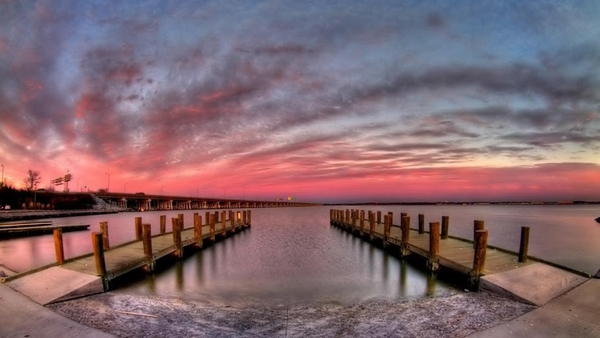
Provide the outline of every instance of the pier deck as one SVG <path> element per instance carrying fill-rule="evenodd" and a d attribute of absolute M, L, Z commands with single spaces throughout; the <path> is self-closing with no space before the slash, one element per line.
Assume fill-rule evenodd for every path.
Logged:
<path fill-rule="evenodd" d="M 196 213 L 192 225 L 184 226 L 183 214 L 171 219 L 172 231 L 166 233 L 166 216 L 161 216 L 160 234 L 152 236 L 150 223 L 142 223 L 142 217 L 136 217 L 135 222 L 136 240 L 113 247 L 109 245 L 108 222 L 100 222 L 101 233 L 92 233 L 91 239 L 93 248 L 93 253 L 65 260 L 62 244 L 62 229 L 55 229 L 54 239 L 57 262 L 53 264 L 23 273 L 2 278 L 7 285 L 43 305 L 110 290 L 115 279 L 139 268 L 144 268 L 148 271 L 154 271 L 155 262 L 164 257 L 170 255 L 181 258 L 185 248 L 193 246 L 200 248 L 209 243 L 225 238 L 251 226 L 251 211 L 229 211 L 229 219 L 223 210 L 220 215 L 216 211 L 214 214 L 206 213 L 207 222 L 202 225 L 202 217 Z"/>
<path fill-rule="evenodd" d="M 382 220 L 389 216 L 378 214 L 375 222 L 375 213 L 366 218 L 363 210 L 361 218 L 358 210 L 331 210 L 331 224 L 338 227 L 372 241 L 382 242 L 384 247 L 391 245 L 398 249 L 401 256 L 416 255 L 424 258 L 427 262 L 430 270 L 437 270 L 440 266 L 467 276 L 471 279 L 470 284 L 477 289 L 480 277 L 505 272 L 534 264 L 539 261 L 526 256 L 523 261 L 519 261 L 519 254 L 498 248 L 487 246 L 487 232 L 480 228 L 486 235 L 486 242 L 482 250 L 483 254 L 481 261 L 475 263 L 476 249 L 473 241 L 465 239 L 449 236 L 446 229 L 446 237 L 438 234 L 437 253 L 432 255 L 430 251 L 431 239 L 430 231 L 421 230 L 410 228 L 404 236 L 402 232 L 402 225 L 395 225 Z"/>

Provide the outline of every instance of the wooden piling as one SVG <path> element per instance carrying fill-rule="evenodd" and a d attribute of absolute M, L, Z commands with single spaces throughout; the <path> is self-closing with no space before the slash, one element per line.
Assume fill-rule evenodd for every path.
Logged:
<path fill-rule="evenodd" d="M 221 214 L 221 235 L 225 237 L 226 235 L 226 211 L 222 211 Z"/>
<path fill-rule="evenodd" d="M 518 260 L 520 262 L 526 262 L 528 257 L 528 252 L 529 238 L 530 228 L 528 227 L 521 227 L 521 234 L 519 251 Z"/>
<path fill-rule="evenodd" d="M 136 241 L 141 241 L 142 239 L 142 217 L 135 217 L 135 231 Z"/>
<path fill-rule="evenodd" d="M 178 214 L 178 219 L 182 220 L 181 221 L 181 226 L 180 231 L 183 231 L 185 227 L 184 220 L 184 214 Z"/>
<path fill-rule="evenodd" d="M 425 233 L 424 218 L 424 214 L 419 214 L 418 217 L 418 232 L 419 234 L 423 234 Z"/>
<path fill-rule="evenodd" d="M 64 253 L 63 241 L 62 232 L 62 228 L 55 228 L 53 231 L 54 241 L 56 260 L 59 265 L 63 265 L 65 260 Z"/>
<path fill-rule="evenodd" d="M 175 255 L 180 258 L 183 257 L 182 243 L 181 239 L 182 223 L 181 219 L 179 217 L 175 218 L 172 218 L 173 237 L 173 241 L 175 248 Z"/>
<path fill-rule="evenodd" d="M 374 235 L 376 215 L 374 213 L 370 212 L 369 216 L 370 216 L 369 222 L 370 220 L 369 235 L 369 239 L 372 240 L 373 240 L 374 237 L 372 236 Z"/>
<path fill-rule="evenodd" d="M 251 210 L 246 211 L 248 212 L 247 215 L 247 222 L 246 226 L 249 227 L 251 226 Z"/>
<path fill-rule="evenodd" d="M 103 249 L 106 251 L 110 249 L 109 239 L 108 226 L 108 222 L 100 222 L 100 230 L 102 234 L 103 244 Z"/>
<path fill-rule="evenodd" d="M 146 268 L 149 272 L 154 271 L 155 266 L 155 262 L 153 256 L 151 234 L 151 224 L 147 223 L 142 223 L 142 236 L 143 248 L 146 261 Z"/>
<path fill-rule="evenodd" d="M 476 289 L 478 285 L 480 276 L 481 276 L 484 270 L 486 257 L 487 247 L 488 234 L 487 230 L 475 230 L 475 247 L 473 261 L 473 267 L 470 276 L 470 286 Z"/>
<path fill-rule="evenodd" d="M 166 215 L 160 215 L 160 234 L 163 235 L 166 233 Z"/>
<path fill-rule="evenodd" d="M 430 229 L 429 244 L 429 255 L 428 259 L 427 266 L 430 271 L 437 271 L 439 268 L 439 262 L 438 255 L 439 257 L 440 226 L 440 222 L 429 222 Z"/>
<path fill-rule="evenodd" d="M 194 235 L 196 243 L 197 246 L 201 248 L 203 246 L 202 231 L 202 218 L 198 213 L 194 213 Z"/>
<path fill-rule="evenodd" d="M 404 215 L 401 219 L 401 237 L 400 256 L 403 257 L 409 255 L 410 253 L 408 246 L 410 234 L 410 217 Z"/>
<path fill-rule="evenodd" d="M 92 232 L 92 241 L 95 261 L 96 269 L 97 274 L 104 280 L 106 275 L 106 266 L 103 247 L 102 234 L 100 233 Z M 105 290 L 106 292 L 106 287 Z"/>
<path fill-rule="evenodd" d="M 475 248 L 475 236 L 477 231 L 480 230 L 484 230 L 484 221 L 480 220 L 476 220 L 474 221 L 473 234 L 473 248 Z"/>
<path fill-rule="evenodd" d="M 381 219 L 382 213 L 381 211 L 377 211 L 377 219 L 376 223 L 379 224 L 381 223 Z"/>
<path fill-rule="evenodd" d="M 209 214 L 209 223 L 210 235 L 210 239 L 211 241 L 215 241 L 215 215 L 213 214 Z"/>
<path fill-rule="evenodd" d="M 384 248 L 387 247 L 388 243 L 389 229 L 388 227 L 389 223 L 389 217 L 388 215 L 384 215 L 384 223 L 383 240 L 383 244 Z"/>
<path fill-rule="evenodd" d="M 441 235 L 441 239 L 446 239 L 448 238 L 449 226 L 449 216 L 442 216 L 442 222 Z"/>

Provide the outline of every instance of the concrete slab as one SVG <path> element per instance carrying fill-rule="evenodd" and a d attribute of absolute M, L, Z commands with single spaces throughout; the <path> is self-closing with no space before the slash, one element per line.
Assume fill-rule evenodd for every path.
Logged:
<path fill-rule="evenodd" d="M 588 280 L 589 279 L 542 263 L 536 263 L 531 265 L 525 266 L 517 269 L 482 277 L 480 281 L 480 288 L 484 290 L 489 290 L 508 297 L 527 303 L 540 306 L 557 297 L 569 291 Z"/>
<path fill-rule="evenodd" d="M 591 279 L 568 293 L 548 302 L 547 304 L 513 320 L 468 336 L 472 338 L 529 337 L 596 337 L 600 337 L 600 279 Z"/>
<path fill-rule="evenodd" d="M 62 316 L 36 303 L 27 297 L 13 290 L 0 282 L 0 337 L 52 337 L 75 338 L 83 337 L 96 338 L 109 338 L 114 336 L 84 325 Z"/>
<path fill-rule="evenodd" d="M 59 267 L 52 267 L 47 269 L 25 276 L 10 281 L 6 283 L 11 288 L 27 296 L 39 304 L 43 305 L 103 292 L 102 280 L 97 276 L 90 275 Z"/>

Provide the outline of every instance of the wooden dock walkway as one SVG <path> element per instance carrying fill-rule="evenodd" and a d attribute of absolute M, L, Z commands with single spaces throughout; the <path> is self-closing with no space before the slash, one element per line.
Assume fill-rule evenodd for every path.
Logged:
<path fill-rule="evenodd" d="M 182 258 L 186 247 L 202 248 L 205 244 L 226 238 L 251 226 L 251 210 L 237 211 L 230 210 L 218 212 L 206 212 L 205 218 L 206 222 L 202 223 L 202 217 L 198 213 L 194 213 L 193 225 L 184 226 L 184 214 L 171 219 L 172 231 L 166 233 L 166 215 L 160 216 L 160 234 L 151 235 L 151 224 L 142 222 L 142 217 L 136 217 L 134 222 L 136 238 L 130 242 L 113 247 L 110 246 L 108 232 L 109 228 L 107 222 L 100 222 L 100 232 L 92 232 L 91 237 L 93 253 L 65 260 L 62 237 L 62 228 L 54 229 L 54 243 L 57 263 L 17 275 L 4 278 L 4 282 L 10 282 L 29 275 L 57 268 L 71 271 L 72 273 L 89 275 L 83 279 L 101 277 L 101 290 L 106 291 L 110 290 L 113 280 L 141 267 L 152 272 L 155 268 L 156 261 L 166 256 L 173 255 Z"/>
<path fill-rule="evenodd" d="M 482 221 L 474 221 L 474 235 L 475 241 L 453 237 L 448 234 L 448 218 L 443 219 L 441 230 L 439 222 L 433 222 L 429 224 L 429 228 L 426 232 L 423 222 L 424 217 L 419 215 L 419 229 L 410 228 L 410 217 L 403 213 L 400 217 L 402 221 L 400 225 L 393 224 L 393 213 L 388 213 L 382 217 L 381 212 L 374 213 L 369 211 L 366 217 L 364 211 L 354 210 L 330 210 L 330 223 L 370 241 L 380 241 L 385 248 L 391 245 L 399 252 L 400 256 L 417 255 L 425 259 L 429 270 L 435 271 L 443 267 L 467 276 L 469 285 L 476 289 L 481 276 L 504 272 L 526 266 L 535 263 L 527 255 L 528 229 L 522 231 L 521 247 L 523 252 L 516 253 L 501 249 L 487 246 L 487 232 Z"/>

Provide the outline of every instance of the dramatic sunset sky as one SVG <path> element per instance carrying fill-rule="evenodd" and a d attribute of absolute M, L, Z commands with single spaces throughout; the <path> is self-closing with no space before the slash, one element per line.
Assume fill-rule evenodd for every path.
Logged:
<path fill-rule="evenodd" d="M 586 1 L 284 1 L 159 1 L 0 0 L 0 159 L 7 184 L 21 188 L 28 169 L 38 170 L 42 177 L 41 189 L 49 186 L 50 180 L 71 172 L 70 191 L 93 190 L 109 187 L 111 191 L 272 200 L 277 197 L 295 196 L 298 200 L 319 202 L 406 201 L 600 200 L 600 1 Z"/>

